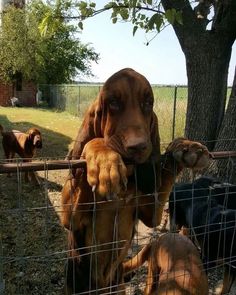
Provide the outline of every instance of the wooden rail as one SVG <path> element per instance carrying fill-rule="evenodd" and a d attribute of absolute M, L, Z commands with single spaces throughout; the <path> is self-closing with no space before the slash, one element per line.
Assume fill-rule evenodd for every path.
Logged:
<path fill-rule="evenodd" d="M 19 161 L 15 163 L 10 163 L 8 162 L 0 164 L 0 173 L 6 173 L 22 171 L 36 171 L 53 170 L 57 170 L 73 168 L 78 168 L 83 167 L 87 164 L 85 160 L 46 160 L 44 161 L 39 161 L 25 162 Z"/>
<path fill-rule="evenodd" d="M 83 160 L 52 160 L 38 161 L 26 162 L 22 162 L 22 160 L 18 160 L 18 162 L 13 163 L 5 162 L 0 164 L 0 173 L 10 173 L 22 171 L 36 171 L 53 170 L 57 170 L 73 168 L 80 168 L 85 167 L 87 161 Z M 236 158 L 236 151 L 220 151 L 218 152 L 214 152 L 210 153 L 210 157 L 215 160 L 221 159 L 232 158 Z"/>
<path fill-rule="evenodd" d="M 236 158 L 236 151 L 219 151 L 217 152 L 212 152 L 210 153 L 210 157 L 213 159 L 221 159 L 232 158 Z"/>

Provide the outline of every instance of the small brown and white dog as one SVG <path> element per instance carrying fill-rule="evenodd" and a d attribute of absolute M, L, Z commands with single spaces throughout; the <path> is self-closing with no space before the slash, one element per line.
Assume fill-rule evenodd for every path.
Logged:
<path fill-rule="evenodd" d="M 22 158 L 24 162 L 30 162 L 35 154 L 37 149 L 42 149 L 42 139 L 41 132 L 36 128 L 30 128 L 26 133 L 16 130 L 4 131 L 2 125 L 0 125 L 0 132 L 2 136 L 2 145 L 4 150 L 5 156 L 7 160 L 12 160 L 15 156 L 16 153 Z M 38 182 L 35 172 L 25 172 L 25 181 L 34 180 L 32 181 Z"/>
<path fill-rule="evenodd" d="M 144 292 L 145 295 L 152 295 L 156 294 L 161 295 L 208 295 L 208 281 L 197 249 L 188 237 L 181 234 L 173 233 L 167 233 L 162 235 L 154 241 L 148 244 L 135 256 L 129 260 L 123 263 L 123 267 L 124 273 L 129 273 L 142 265 L 146 260 L 148 263 L 148 272 L 145 291 Z"/>

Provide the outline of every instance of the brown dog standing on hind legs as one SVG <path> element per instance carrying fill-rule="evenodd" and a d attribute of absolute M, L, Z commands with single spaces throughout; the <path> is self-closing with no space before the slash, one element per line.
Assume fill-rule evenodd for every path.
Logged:
<path fill-rule="evenodd" d="M 69 257 L 66 268 L 66 277 L 65 290 L 66 294 L 82 293 L 93 294 L 125 294 L 122 264 L 130 247 L 136 223 L 140 219 L 147 227 L 153 227 L 160 224 L 163 208 L 168 198 L 176 177 L 184 167 L 195 169 L 205 168 L 210 157 L 207 148 L 199 143 L 179 138 L 170 143 L 162 159 L 160 153 L 160 143 L 157 118 L 153 110 L 154 99 L 151 85 L 144 76 L 131 69 L 123 69 L 110 77 L 103 86 L 97 98 L 86 113 L 81 127 L 79 131 L 72 152 L 68 155 L 73 159 L 85 158 L 87 165 L 85 169 L 73 169 L 65 182 L 62 193 L 62 211 L 60 216 L 62 224 L 68 229 Z"/>
<path fill-rule="evenodd" d="M 24 162 L 30 162 L 35 154 L 37 149 L 42 149 L 42 138 L 41 133 L 38 129 L 34 128 L 30 128 L 26 133 L 16 130 L 4 131 L 2 125 L 0 125 L 0 132 L 2 136 L 2 145 L 4 150 L 5 156 L 7 160 L 12 160 L 15 156 L 16 153 L 22 158 Z M 25 172 L 25 182 L 32 180 L 37 183 L 39 182 L 37 176 L 35 172 Z M 10 174 L 7 175 L 10 176 Z"/>
<path fill-rule="evenodd" d="M 158 238 L 145 246 L 138 254 L 129 260 L 123 263 L 123 271 L 126 273 L 133 271 L 142 265 L 147 261 L 148 263 L 148 272 L 144 294 L 147 295 L 208 295 L 208 282 L 198 250 L 188 237 L 181 234 L 173 233 L 167 233 L 162 235 Z"/>

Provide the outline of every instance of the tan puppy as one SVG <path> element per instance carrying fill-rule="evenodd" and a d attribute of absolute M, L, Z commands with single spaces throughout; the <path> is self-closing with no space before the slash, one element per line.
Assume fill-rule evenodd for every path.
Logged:
<path fill-rule="evenodd" d="M 125 273 L 132 271 L 141 266 L 146 260 L 148 263 L 148 277 L 146 282 L 145 295 L 152 295 L 156 294 L 161 295 L 208 295 L 208 281 L 202 265 L 198 251 L 189 238 L 180 234 L 168 233 L 161 236 L 155 241 L 147 245 L 133 258 L 123 263 L 124 274 Z"/>
<path fill-rule="evenodd" d="M 4 131 L 2 125 L 0 125 L 0 132 L 2 136 L 2 143 L 6 159 L 10 160 L 14 158 L 16 153 L 22 158 L 24 162 L 30 162 L 32 158 L 35 154 L 37 149 L 42 149 L 42 140 L 41 133 L 38 129 L 34 128 L 30 128 L 26 133 L 16 130 Z M 31 179 L 37 182 L 36 174 L 33 172 L 25 172 L 25 180 L 28 181 Z"/>

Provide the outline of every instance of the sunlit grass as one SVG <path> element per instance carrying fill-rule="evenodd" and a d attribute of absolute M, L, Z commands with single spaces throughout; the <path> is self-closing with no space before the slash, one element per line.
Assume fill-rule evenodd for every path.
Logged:
<path fill-rule="evenodd" d="M 31 123 L 31 124 L 40 126 L 47 129 L 64 134 L 72 138 L 74 137 L 74 133 L 77 129 L 81 121 L 79 117 L 73 116 L 66 112 L 57 112 L 59 111 L 43 108 L 26 108 L 22 107 L 20 108 L 4 107 L 0 107 L 0 119 L 6 127 L 14 127 L 15 125 L 24 127 L 27 123 Z"/>

